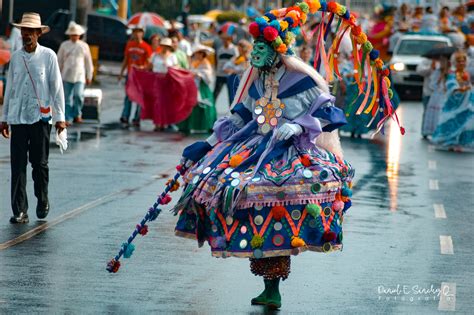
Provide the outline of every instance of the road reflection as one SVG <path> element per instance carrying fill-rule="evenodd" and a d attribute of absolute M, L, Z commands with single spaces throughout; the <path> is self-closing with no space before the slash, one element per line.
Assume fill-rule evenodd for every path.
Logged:
<path fill-rule="evenodd" d="M 396 122 L 392 120 L 390 123 L 387 145 L 387 156 L 386 160 L 387 164 L 386 174 L 388 182 L 389 187 L 390 205 L 390 211 L 396 211 L 398 204 L 398 193 L 399 171 L 400 158 L 402 143 L 402 136 L 399 128 Z M 397 111 L 398 116 L 401 121 L 403 117 L 403 108 L 400 107 Z"/>

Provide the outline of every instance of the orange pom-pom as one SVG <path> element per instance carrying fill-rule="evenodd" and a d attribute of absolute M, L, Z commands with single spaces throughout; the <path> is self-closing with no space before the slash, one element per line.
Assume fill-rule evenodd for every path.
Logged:
<path fill-rule="evenodd" d="M 243 157 L 240 155 L 233 155 L 229 162 L 229 166 L 233 168 L 235 168 L 239 166 L 243 161 Z"/>
<path fill-rule="evenodd" d="M 368 39 L 366 34 L 365 33 L 361 33 L 360 35 L 356 37 L 356 39 L 357 43 L 362 45 L 362 44 L 366 43 Z"/>
<path fill-rule="evenodd" d="M 299 25 L 300 19 L 300 14 L 299 12 L 295 10 L 292 10 L 288 12 L 286 16 L 292 18 L 294 22 L 292 25 L 292 27 L 295 27 Z"/>
<path fill-rule="evenodd" d="M 277 52 L 283 54 L 285 54 L 287 51 L 287 46 L 284 44 L 282 44 L 277 47 Z"/>
<path fill-rule="evenodd" d="M 302 164 L 306 167 L 308 167 L 312 165 L 311 161 L 308 156 L 304 155 L 305 156 L 300 156 L 300 160 Z"/>
<path fill-rule="evenodd" d="M 295 248 L 306 246 L 306 244 L 304 240 L 296 236 L 293 236 L 291 240 L 291 246 Z"/>
<path fill-rule="evenodd" d="M 304 1 L 308 4 L 311 15 L 312 14 L 316 13 L 321 7 L 320 2 L 317 0 L 306 0 Z"/>
<path fill-rule="evenodd" d="M 271 210 L 273 217 L 275 220 L 279 221 L 284 217 L 286 212 L 287 212 L 286 208 L 282 206 L 273 206 Z"/>
<path fill-rule="evenodd" d="M 305 24 L 307 20 L 307 14 L 303 13 L 302 12 L 300 17 L 302 24 Z"/>
<path fill-rule="evenodd" d="M 335 2 L 329 2 L 328 4 L 327 2 L 327 7 L 329 12 L 333 13 L 337 13 L 337 3 Z"/>

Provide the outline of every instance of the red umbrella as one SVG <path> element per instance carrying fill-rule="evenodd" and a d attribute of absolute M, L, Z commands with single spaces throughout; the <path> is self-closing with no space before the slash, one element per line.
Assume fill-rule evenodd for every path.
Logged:
<path fill-rule="evenodd" d="M 127 24 L 128 26 L 135 25 L 145 27 L 150 25 L 164 27 L 165 25 L 165 19 L 159 15 L 155 13 L 147 12 L 141 12 L 135 14 L 129 19 Z"/>
<path fill-rule="evenodd" d="M 0 49 L 0 65 L 3 65 L 9 62 L 10 58 L 10 51 L 5 49 Z"/>

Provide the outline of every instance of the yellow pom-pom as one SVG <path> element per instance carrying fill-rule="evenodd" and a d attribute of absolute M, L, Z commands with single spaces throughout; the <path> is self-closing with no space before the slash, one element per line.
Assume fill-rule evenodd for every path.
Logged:
<path fill-rule="evenodd" d="M 362 45 L 367 42 L 368 39 L 366 34 L 365 33 L 361 33 L 360 35 L 356 37 L 356 39 L 357 43 Z"/>
<path fill-rule="evenodd" d="M 306 244 L 304 240 L 296 236 L 293 236 L 291 240 L 291 246 L 295 248 L 306 246 Z"/>
<path fill-rule="evenodd" d="M 280 26 L 282 31 L 285 31 L 288 27 L 289 26 L 287 21 L 280 21 Z"/>
<path fill-rule="evenodd" d="M 229 162 L 229 166 L 233 168 L 235 168 L 239 166 L 243 161 L 243 157 L 240 155 L 236 155 L 232 156 Z"/>
<path fill-rule="evenodd" d="M 304 1 L 308 4 L 310 13 L 313 14 L 315 14 L 321 7 L 320 1 L 318 0 L 306 0 Z"/>
<path fill-rule="evenodd" d="M 388 77 L 384 77 L 385 83 L 386 81 L 387 88 L 390 88 L 391 87 L 391 83 L 389 78 Z"/>

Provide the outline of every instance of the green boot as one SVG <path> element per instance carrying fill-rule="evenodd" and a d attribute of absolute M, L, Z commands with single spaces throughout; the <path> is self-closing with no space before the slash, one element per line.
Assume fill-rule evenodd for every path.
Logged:
<path fill-rule="evenodd" d="M 266 305 L 267 303 L 267 293 L 269 289 L 270 283 L 272 281 L 268 280 L 264 280 L 265 288 L 263 292 L 258 296 L 252 299 L 251 302 L 252 305 Z"/>
<path fill-rule="evenodd" d="M 281 306 L 281 296 L 279 290 L 279 285 L 280 279 L 278 278 L 273 280 L 269 281 L 269 287 L 267 291 L 266 298 L 266 304 L 269 309 L 275 310 L 280 308 Z"/>

